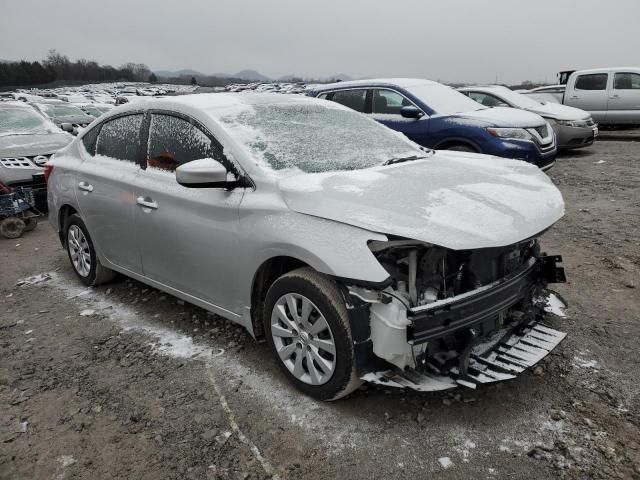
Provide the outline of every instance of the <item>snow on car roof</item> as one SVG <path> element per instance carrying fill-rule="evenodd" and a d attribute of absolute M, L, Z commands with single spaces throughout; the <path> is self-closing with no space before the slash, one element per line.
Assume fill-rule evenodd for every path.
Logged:
<path fill-rule="evenodd" d="M 395 86 L 405 88 L 420 85 L 435 84 L 439 83 L 430 80 L 414 78 L 378 78 L 376 79 L 367 79 L 332 83 L 323 85 L 317 85 L 317 90 L 320 90 L 336 88 L 341 88 L 353 86 L 359 86 L 376 85 Z"/>

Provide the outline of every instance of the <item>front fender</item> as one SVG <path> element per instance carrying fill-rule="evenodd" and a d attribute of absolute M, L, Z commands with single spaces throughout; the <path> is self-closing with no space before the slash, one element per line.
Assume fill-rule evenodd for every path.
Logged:
<path fill-rule="evenodd" d="M 240 220 L 240 239 L 244 243 L 242 251 L 247 253 L 241 258 L 239 286 L 241 293 L 240 298 L 242 302 L 241 309 L 250 305 L 251 299 L 251 287 L 254 275 L 260 266 L 269 259 L 282 256 L 294 258 L 327 275 L 369 283 L 382 283 L 389 277 L 388 272 L 381 266 L 367 246 L 368 242 L 372 240 L 387 241 L 387 236 L 337 222 L 290 211 L 279 211 L 263 214 L 259 212 L 252 213 Z"/>

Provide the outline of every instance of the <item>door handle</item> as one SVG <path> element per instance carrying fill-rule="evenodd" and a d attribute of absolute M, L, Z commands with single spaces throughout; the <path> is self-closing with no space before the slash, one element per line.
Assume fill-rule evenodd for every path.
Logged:
<path fill-rule="evenodd" d="M 610 99 L 615 99 L 619 98 L 619 95 L 615 94 L 611 96 Z"/>
<path fill-rule="evenodd" d="M 79 188 L 80 189 L 87 192 L 92 192 L 94 188 L 93 185 L 89 184 L 85 182 L 79 182 L 78 186 Z"/>
<path fill-rule="evenodd" d="M 147 197 L 146 198 L 141 196 L 137 198 L 137 204 L 143 207 L 153 209 L 157 209 L 158 207 L 157 203 Z"/>
<path fill-rule="evenodd" d="M 569 98 L 575 99 L 580 98 L 576 95 L 574 95 Z"/>

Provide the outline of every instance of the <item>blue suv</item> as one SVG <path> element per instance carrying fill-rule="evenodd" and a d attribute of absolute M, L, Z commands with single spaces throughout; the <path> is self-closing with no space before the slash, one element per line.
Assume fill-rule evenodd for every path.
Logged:
<path fill-rule="evenodd" d="M 475 152 L 527 161 L 545 170 L 554 164 L 557 149 L 554 133 L 549 124 L 539 115 L 521 110 L 501 107 L 487 108 L 455 90 L 439 83 L 420 79 L 378 79 L 343 82 L 316 86 L 306 94 L 311 96 L 336 102 L 368 115 L 386 126 L 402 133 L 415 142 L 429 148 Z"/>

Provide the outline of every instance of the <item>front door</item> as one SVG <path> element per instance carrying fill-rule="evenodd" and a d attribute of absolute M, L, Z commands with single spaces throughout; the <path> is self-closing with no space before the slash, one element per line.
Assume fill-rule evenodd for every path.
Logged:
<path fill-rule="evenodd" d="M 411 118 L 406 118 L 401 115 L 401 109 L 406 106 L 415 106 L 410 100 L 395 90 L 379 88 L 381 89 L 372 89 L 371 112 L 372 117 L 377 121 L 394 130 L 401 132 L 413 141 L 428 148 L 429 146 L 427 140 L 429 118 L 426 114 L 419 119 Z"/>
<path fill-rule="evenodd" d="M 612 124 L 640 124 L 640 73 L 630 72 L 616 72 L 614 75 L 613 87 L 610 91 L 607 118 L 607 123 Z"/>
<path fill-rule="evenodd" d="M 137 176 L 141 172 L 140 161 L 143 154 L 141 138 L 141 128 L 143 121 L 143 114 L 133 114 L 114 118 L 89 132 L 78 146 L 83 160 L 79 167 L 76 182 L 77 196 L 80 212 L 96 248 L 107 262 L 122 269 L 137 273 L 142 271 L 134 224 L 134 186 Z"/>
<path fill-rule="evenodd" d="M 583 74 L 577 77 L 572 87 L 566 91 L 564 104 L 581 109 L 590 112 L 596 122 L 605 122 L 607 111 L 609 74 L 605 73 L 597 73 L 595 74 Z"/>
<path fill-rule="evenodd" d="M 138 175 L 135 191 L 136 204 L 134 213 L 143 268 L 146 277 L 227 310 L 233 309 L 228 299 L 234 298 L 236 271 L 233 267 L 238 253 L 237 246 L 238 208 L 244 193 L 243 189 L 227 190 L 220 188 L 190 188 L 179 185 L 176 181 L 175 169 L 180 165 L 196 159 L 213 158 L 229 167 L 219 143 L 194 121 L 186 117 L 163 113 L 150 113 L 147 148 L 147 168 Z"/>

